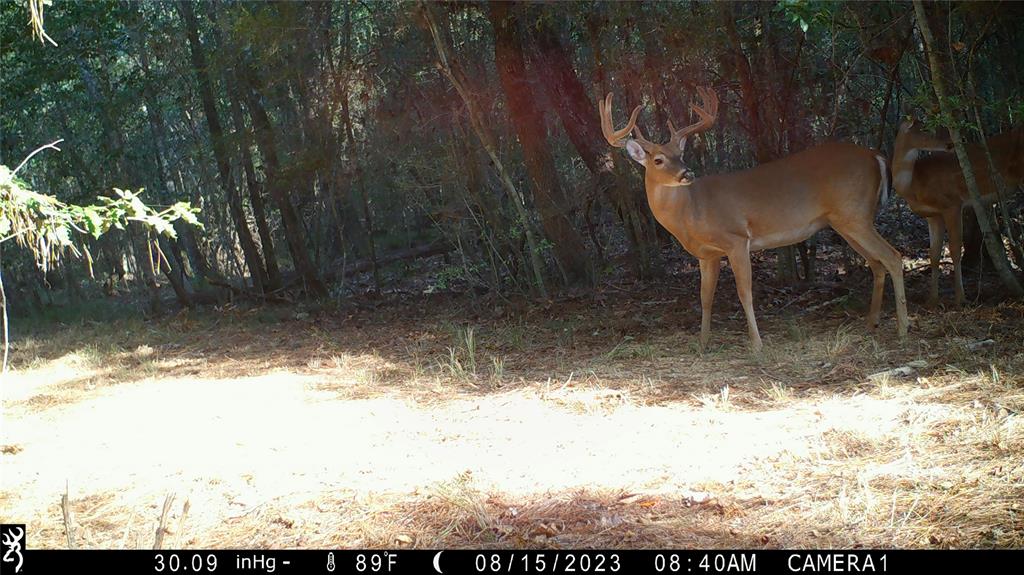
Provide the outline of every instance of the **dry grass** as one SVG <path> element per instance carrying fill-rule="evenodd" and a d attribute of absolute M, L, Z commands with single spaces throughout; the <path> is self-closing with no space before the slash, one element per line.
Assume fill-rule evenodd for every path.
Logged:
<path fill-rule="evenodd" d="M 695 344 L 698 316 L 689 297 L 652 289 L 543 306 L 505 304 L 496 309 L 438 296 L 416 301 L 297 315 L 293 309 L 206 312 L 149 322 L 130 320 L 46 328 L 18 338 L 13 371 L 4 383 L 0 520 L 28 523 L 34 547 L 67 547 L 61 500 L 67 486 L 75 543 L 80 548 L 150 548 L 163 514 L 163 547 L 1024 547 L 1024 306 L 1008 304 L 917 314 L 910 339 L 898 343 L 888 322 L 874 335 L 861 328 L 861 311 L 827 307 L 803 318 L 781 305 L 760 314 L 767 351 L 756 357 L 746 351 L 742 316 L 724 294 L 717 305 L 712 347 L 702 353 Z M 915 360 L 928 362 L 909 378 L 868 376 Z M 969 353 L 965 345 L 988 337 L 997 340 L 993 348 Z"/>

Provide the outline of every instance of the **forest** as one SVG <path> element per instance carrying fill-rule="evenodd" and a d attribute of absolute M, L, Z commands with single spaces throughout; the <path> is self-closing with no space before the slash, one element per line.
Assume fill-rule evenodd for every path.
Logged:
<path fill-rule="evenodd" d="M 1005 1 L 493 1 L 3 0 L 0 4 L 0 275 L 3 339 L 0 519 L 27 524 L 33 546 L 51 548 L 1011 548 L 1024 546 L 1024 115 L 1024 4 Z"/>

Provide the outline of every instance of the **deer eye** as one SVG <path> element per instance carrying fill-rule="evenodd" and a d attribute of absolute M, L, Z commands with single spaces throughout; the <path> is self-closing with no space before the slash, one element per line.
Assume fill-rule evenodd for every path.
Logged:
<path fill-rule="evenodd" d="M 658 157 L 657 156 L 654 160 L 654 164 L 657 166 L 660 166 L 664 164 L 664 160 L 662 158 Z"/>

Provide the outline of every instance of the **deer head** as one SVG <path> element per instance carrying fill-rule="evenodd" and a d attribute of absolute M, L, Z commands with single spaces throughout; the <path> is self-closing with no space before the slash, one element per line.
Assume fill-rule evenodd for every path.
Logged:
<path fill-rule="evenodd" d="M 935 152 L 943 152 L 950 151 L 953 146 L 951 141 L 936 138 L 921 129 L 921 124 L 914 116 L 908 116 L 900 125 L 894 147 L 894 154 L 901 157 L 894 157 L 895 161 L 916 159 L 920 151 Z M 914 154 L 914 158 L 906 157 L 910 154 Z"/>
<path fill-rule="evenodd" d="M 625 147 L 630 157 L 635 161 L 645 167 L 645 182 L 649 189 L 654 186 L 677 187 L 691 185 L 697 176 L 687 167 L 683 159 L 687 140 L 690 135 L 705 131 L 713 125 L 717 117 L 718 98 L 710 88 L 698 87 L 698 92 L 702 99 L 702 105 L 691 104 L 690 108 L 701 118 L 698 122 L 677 130 L 671 120 L 667 121 L 671 136 L 666 144 L 656 144 L 646 139 L 636 123 L 641 106 L 635 107 L 626 126 L 618 131 L 614 129 L 612 119 L 612 95 L 610 92 L 599 106 L 602 131 L 609 144 L 615 147 Z M 635 138 L 628 137 L 630 132 L 635 132 Z"/>

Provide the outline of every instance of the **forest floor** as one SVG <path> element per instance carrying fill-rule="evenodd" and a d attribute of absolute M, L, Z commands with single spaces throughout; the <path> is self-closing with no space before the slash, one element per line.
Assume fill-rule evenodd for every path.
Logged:
<path fill-rule="evenodd" d="M 549 303 L 499 301 L 441 294 L 355 301 L 331 310 L 293 307 L 199 310 L 153 320 L 119 318 L 42 326 L 16 335 L 12 371 L 3 383 L 2 477 L 0 511 L 3 522 L 27 522 L 33 548 L 69 546 L 61 500 L 67 492 L 72 544 L 85 548 L 150 548 L 169 494 L 164 547 L 305 548 L 362 547 L 657 547 L 1024 547 L 1024 304 L 998 302 L 937 311 L 924 310 L 912 293 L 912 334 L 902 343 L 896 338 L 890 287 L 882 326 L 873 334 L 862 325 L 867 287 L 759 288 L 757 308 L 766 351 L 757 356 L 748 352 L 743 318 L 728 276 L 718 293 L 711 349 L 701 352 L 695 343 L 699 324 L 695 270 L 688 270 L 683 284 L 607 285 L 596 294 Z M 870 376 L 919 361 L 910 375 Z"/>

